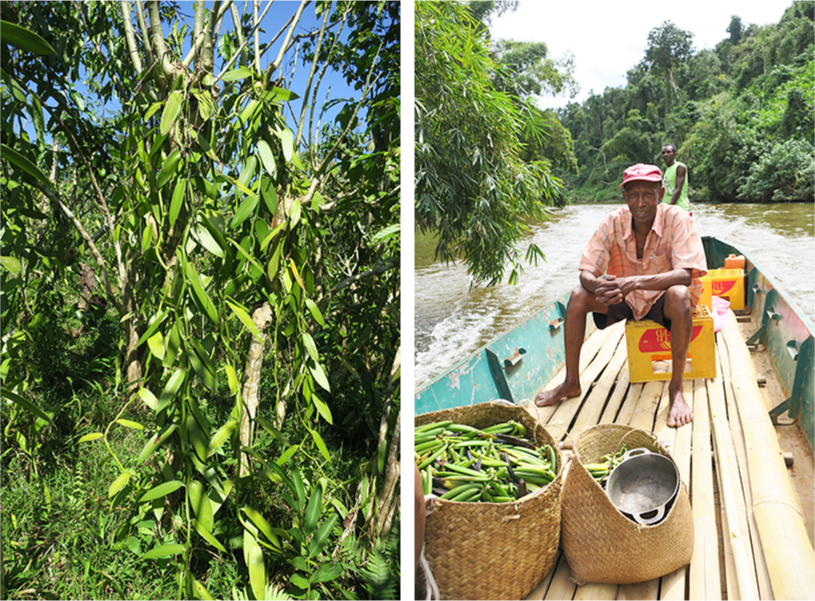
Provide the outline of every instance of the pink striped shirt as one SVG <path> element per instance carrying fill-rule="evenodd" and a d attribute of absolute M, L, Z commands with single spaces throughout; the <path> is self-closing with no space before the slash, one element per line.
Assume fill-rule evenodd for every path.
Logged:
<path fill-rule="evenodd" d="M 708 272 L 701 238 L 691 217 L 682 209 L 676 206 L 659 203 L 653 226 L 646 239 L 642 259 L 637 258 L 636 240 L 632 226 L 632 215 L 627 205 L 618 209 L 605 217 L 584 249 L 578 269 L 593 272 L 595 277 L 605 273 L 619 277 L 654 275 L 667 272 L 677 268 L 687 268 L 692 270 L 692 281 L 689 287 L 694 309 L 698 303 L 703 289 L 700 278 Z M 625 300 L 632 308 L 635 319 L 642 320 L 657 300 L 663 295 L 664 291 L 637 290 L 628 295 Z"/>

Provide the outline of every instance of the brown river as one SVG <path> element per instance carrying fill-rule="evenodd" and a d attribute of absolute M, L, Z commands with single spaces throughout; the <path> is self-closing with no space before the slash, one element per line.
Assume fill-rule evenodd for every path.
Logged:
<path fill-rule="evenodd" d="M 415 386 L 419 386 L 435 377 L 494 338 L 514 327 L 518 321 L 533 314 L 571 290 L 578 284 L 577 267 L 583 247 L 603 217 L 617 206 L 610 204 L 595 205 L 583 204 L 554 210 L 549 220 L 531 225 L 532 232 L 521 246 L 524 251 L 528 242 L 535 242 L 546 256 L 546 262 L 539 262 L 538 266 L 526 266 L 518 285 L 470 288 L 470 280 L 463 265 L 446 265 L 433 261 L 435 242 L 431 236 L 415 233 Z M 700 234 L 714 236 L 741 249 L 770 276 L 811 322 L 815 322 L 815 203 L 777 204 L 733 203 L 693 203 L 693 216 Z"/>

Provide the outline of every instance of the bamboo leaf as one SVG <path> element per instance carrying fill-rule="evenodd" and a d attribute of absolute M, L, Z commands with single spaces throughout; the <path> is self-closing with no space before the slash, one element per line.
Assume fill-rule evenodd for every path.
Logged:
<path fill-rule="evenodd" d="M 55 54 L 55 50 L 46 40 L 36 33 L 28 29 L 7 21 L 3 20 L 0 23 L 0 37 L 4 41 L 17 48 L 34 54 L 47 55 Z"/>
<path fill-rule="evenodd" d="M 374 235 L 371 239 L 371 245 L 381 242 L 397 235 L 400 233 L 400 223 L 396 223 L 386 227 L 381 230 Z"/>
<path fill-rule="evenodd" d="M 7 390 L 2 390 L 2 397 L 7 399 L 19 406 L 34 414 L 37 417 L 47 422 L 52 422 L 52 419 L 38 407 L 26 399 L 19 395 L 6 389 Z"/>
<path fill-rule="evenodd" d="M 338 519 L 338 515 L 334 512 L 318 530 L 312 539 L 309 548 L 309 558 L 312 558 L 318 555 L 323 549 L 327 541 L 331 531 L 335 525 Z"/>
<path fill-rule="evenodd" d="M 168 544 L 156 547 L 145 553 L 142 557 L 144 559 L 152 559 L 180 554 L 184 551 L 184 545 L 178 544 Z"/>
<path fill-rule="evenodd" d="M 173 127 L 180 113 L 183 99 L 182 90 L 176 90 L 171 93 L 167 99 L 162 116 L 160 124 L 160 133 L 163 135 L 167 135 Z"/>
<path fill-rule="evenodd" d="M 139 499 L 139 503 L 141 503 L 164 497 L 184 486 L 182 482 L 175 480 L 173 481 L 163 483 L 149 490 Z"/>
<path fill-rule="evenodd" d="M 319 484 L 314 487 L 305 512 L 304 531 L 307 535 L 312 533 L 315 529 L 321 513 L 322 492 L 322 488 Z"/>
<path fill-rule="evenodd" d="M 246 311 L 241 307 L 235 303 L 225 300 L 226 303 L 233 311 L 246 328 L 258 339 L 258 341 L 262 340 L 262 336 L 256 325 Z"/>

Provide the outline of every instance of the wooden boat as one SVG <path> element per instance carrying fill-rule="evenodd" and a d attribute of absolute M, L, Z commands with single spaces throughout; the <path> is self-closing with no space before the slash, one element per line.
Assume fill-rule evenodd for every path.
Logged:
<path fill-rule="evenodd" d="M 581 397 L 564 400 L 551 407 L 537 408 L 530 402 L 539 391 L 562 382 L 564 365 L 563 323 L 568 295 L 491 342 L 415 392 L 416 414 L 503 398 L 524 406 L 543 423 L 549 432 L 564 443 L 597 423 L 622 423 L 652 431 L 669 447 L 691 496 L 696 536 L 691 565 L 652 581 L 635 584 L 575 584 L 563 553 L 527 599 L 815 599 L 813 539 L 815 527 L 815 504 L 813 488 L 813 402 L 815 398 L 815 327 L 746 253 L 716 238 L 706 236 L 703 240 L 709 268 L 724 267 L 728 254 L 745 255 L 745 307 L 738 312 L 729 311 L 723 330 L 716 334 L 717 378 L 685 380 L 685 395 L 696 415 L 692 424 L 679 429 L 667 428 L 667 381 L 630 383 L 623 323 L 599 332 L 588 319 L 586 340 L 581 353 Z"/>

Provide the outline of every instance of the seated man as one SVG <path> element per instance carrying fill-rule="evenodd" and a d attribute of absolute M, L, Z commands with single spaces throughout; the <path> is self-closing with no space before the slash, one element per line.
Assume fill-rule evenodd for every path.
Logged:
<path fill-rule="evenodd" d="M 585 247 L 579 267 L 581 285 L 572 292 L 567 309 L 564 326 L 566 365 L 566 380 L 553 390 L 538 393 L 536 403 L 540 406 L 550 405 L 565 397 L 574 397 L 582 394 L 579 378 L 579 359 L 585 333 L 586 315 L 592 311 L 597 328 L 602 329 L 618 321 L 633 318 L 637 320 L 650 319 L 664 326 L 671 333 L 672 373 L 669 386 L 670 406 L 667 425 L 678 428 L 692 421 L 693 415 L 682 394 L 682 381 L 692 330 L 693 309 L 699 301 L 702 289 L 700 278 L 708 272 L 701 239 L 688 213 L 678 207 L 662 203 L 664 193 L 661 170 L 653 165 L 637 164 L 625 170 L 622 187 L 626 206 L 616 210 L 605 218 Z"/>

